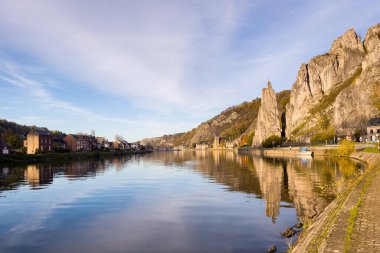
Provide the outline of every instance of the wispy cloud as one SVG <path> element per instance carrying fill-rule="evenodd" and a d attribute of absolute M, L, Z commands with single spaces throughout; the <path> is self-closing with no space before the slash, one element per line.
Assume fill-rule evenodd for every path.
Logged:
<path fill-rule="evenodd" d="M 20 69 L 10 63 L 4 63 L 0 65 L 0 79 L 20 89 L 23 93 L 27 94 L 26 100 L 31 100 L 47 109 L 59 110 L 61 112 L 65 114 L 70 114 L 77 115 L 88 121 L 96 122 L 103 121 L 101 122 L 118 123 L 138 127 L 144 126 L 145 127 L 162 127 L 167 123 L 158 121 L 145 120 L 127 119 L 122 117 L 106 116 L 75 105 L 66 101 L 64 101 L 52 95 L 52 93 L 45 87 L 50 85 L 42 83 L 29 77 Z M 21 117 L 22 120 L 48 120 L 48 117 L 36 116 L 29 116 L 31 115 Z M 0 109 L 10 109 L 6 106 L 4 107 L 0 107 Z"/>
<path fill-rule="evenodd" d="M 203 59 L 203 57 L 213 57 L 227 46 L 244 11 L 246 4 L 228 1 L 212 1 L 208 3 L 196 1 L 189 5 L 184 2 L 154 1 L 143 2 L 115 1 L 112 5 L 97 1 L 93 8 L 88 10 L 86 1 L 74 4 L 70 1 L 38 1 L 34 2 L 24 1 L 19 2 L 11 1 L 2 1 L 0 13 L 0 26 L 12 29 L 11 38 L 21 47 L 73 77 L 82 80 L 89 86 L 128 98 L 135 104 L 157 108 L 173 105 L 178 106 L 192 106 L 191 101 L 197 97 L 199 103 L 205 103 L 207 99 L 199 96 L 192 89 L 186 89 L 186 85 L 193 85 L 188 78 L 188 67 Z M 25 36 L 29 37 L 27 41 L 21 40 Z M 114 14 L 105 16 L 105 11 Z"/>
<path fill-rule="evenodd" d="M 70 103 L 63 101 L 53 97 L 50 92 L 46 89 L 42 83 L 26 77 L 18 70 L 13 66 L 9 64 L 4 64 L 0 75 L 0 78 L 8 83 L 13 85 L 21 89 L 32 98 L 40 103 L 42 103 L 49 107 L 57 108 L 70 113 L 85 115 L 89 114 L 89 111 L 79 107 L 75 106 Z"/>
<path fill-rule="evenodd" d="M 115 0 L 111 3 L 97 0 L 68 0 L 64 1 L 36 0 L 1 0 L 0 5 L 0 59 L 11 58 L 14 64 L 1 74 L 1 80 L 21 89 L 28 90 L 28 94 L 41 104 L 67 114 L 83 116 L 88 122 L 88 128 L 93 121 L 116 123 L 121 128 L 133 127 L 147 133 L 135 133 L 136 138 L 174 131 L 182 131 L 192 123 L 192 127 L 231 105 L 260 96 L 261 88 L 269 77 L 276 90 L 289 89 L 294 81 L 300 64 L 316 54 L 326 52 L 333 40 L 347 29 L 353 27 L 363 34 L 369 26 L 379 21 L 380 1 L 366 1 L 344 0 L 334 2 L 325 0 L 297 1 L 255 1 L 243 0 L 177 1 L 159 0 L 133 1 Z M 79 90 L 90 95 L 80 97 L 84 102 L 58 95 L 59 88 L 65 94 Z M 97 105 L 101 93 L 107 94 L 108 99 L 116 101 L 120 104 L 105 103 L 97 112 L 91 105 Z M 37 69 L 43 73 L 43 78 L 37 74 L 29 74 Z M 33 67 L 27 71 L 20 71 L 26 64 Z M 57 77 L 64 77 L 65 82 L 60 82 Z M 85 124 L 81 121 L 76 126 Z M 4 90 L 0 83 L 0 91 Z M 90 93 L 96 97 L 91 99 Z"/>

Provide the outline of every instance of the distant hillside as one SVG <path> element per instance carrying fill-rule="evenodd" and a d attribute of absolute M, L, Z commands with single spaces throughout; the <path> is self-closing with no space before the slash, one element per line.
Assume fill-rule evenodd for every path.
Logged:
<path fill-rule="evenodd" d="M 251 145 L 252 139 L 254 133 L 255 121 L 257 117 L 258 111 L 261 104 L 261 99 L 257 98 L 249 102 L 245 102 L 239 105 L 230 107 L 208 121 L 202 123 L 197 127 L 188 132 L 169 135 L 165 135 L 161 137 L 142 139 L 141 144 L 146 145 L 150 145 L 157 148 L 162 147 L 169 147 L 183 145 L 193 146 L 197 143 L 212 143 L 215 136 L 220 136 L 225 137 L 231 140 L 241 138 L 241 145 Z M 289 100 L 290 96 L 290 92 L 288 89 L 277 94 L 278 107 L 281 112 L 285 111 L 285 107 Z"/>

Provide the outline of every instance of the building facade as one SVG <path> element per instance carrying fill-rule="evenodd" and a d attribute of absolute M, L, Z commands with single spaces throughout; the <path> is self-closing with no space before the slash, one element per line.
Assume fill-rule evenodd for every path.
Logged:
<path fill-rule="evenodd" d="M 372 118 L 368 121 L 367 128 L 367 141 L 370 142 L 379 142 L 380 136 L 380 118 Z"/>
<path fill-rule="evenodd" d="M 209 145 L 207 144 L 196 144 L 196 145 L 195 149 L 198 150 L 205 150 L 209 148 Z"/>
<path fill-rule="evenodd" d="M 213 147 L 214 149 L 225 148 L 226 141 L 227 139 L 222 137 L 218 137 L 220 136 L 214 138 Z"/>
<path fill-rule="evenodd" d="M 51 152 L 52 150 L 52 138 L 51 134 L 47 131 L 43 130 L 32 130 L 31 132 L 27 134 L 27 138 L 25 143 L 24 141 L 24 145 L 25 145 L 27 150 L 27 154 L 35 154 L 39 152 Z"/>

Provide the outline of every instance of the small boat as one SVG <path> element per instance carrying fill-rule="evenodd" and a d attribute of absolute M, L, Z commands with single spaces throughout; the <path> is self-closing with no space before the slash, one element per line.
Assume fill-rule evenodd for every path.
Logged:
<path fill-rule="evenodd" d="M 314 152 L 311 150 L 305 147 L 301 147 L 297 153 L 297 156 L 306 157 L 312 157 L 314 156 Z"/>

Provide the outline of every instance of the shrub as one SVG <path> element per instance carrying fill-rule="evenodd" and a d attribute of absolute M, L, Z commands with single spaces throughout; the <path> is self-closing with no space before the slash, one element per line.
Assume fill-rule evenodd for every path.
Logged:
<path fill-rule="evenodd" d="M 334 140 L 335 133 L 334 128 L 330 126 L 328 128 L 318 132 L 311 136 L 311 141 L 312 143 L 325 142 L 327 139 L 327 141 Z"/>
<path fill-rule="evenodd" d="M 255 132 L 253 128 L 252 130 L 251 130 L 246 134 L 244 134 L 241 138 L 240 145 L 241 147 L 246 146 L 252 146 L 253 137 Z"/>
<path fill-rule="evenodd" d="M 354 153 L 354 142 L 345 139 L 341 141 L 338 146 L 337 152 L 339 156 L 349 156 L 353 151 Z"/>
<path fill-rule="evenodd" d="M 272 147 L 275 146 L 280 145 L 285 141 L 287 140 L 283 137 L 277 136 L 278 135 L 273 135 L 269 137 L 262 142 L 262 146 L 266 148 Z"/>

